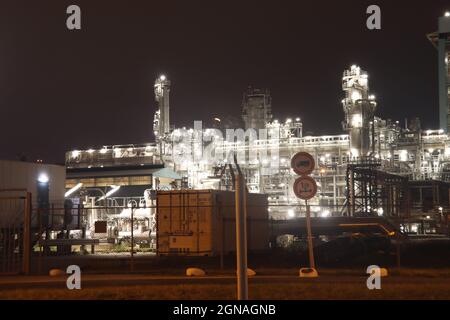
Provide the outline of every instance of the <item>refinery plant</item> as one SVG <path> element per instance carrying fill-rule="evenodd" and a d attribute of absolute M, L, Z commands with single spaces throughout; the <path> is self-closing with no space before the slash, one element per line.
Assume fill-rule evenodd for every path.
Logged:
<path fill-rule="evenodd" d="M 171 81 L 164 75 L 159 76 L 154 83 L 154 92 L 157 105 L 153 123 L 155 142 L 142 145 L 127 145 L 105 146 L 99 149 L 69 151 L 66 155 L 67 179 L 66 190 L 83 189 L 86 197 L 107 199 L 109 205 L 126 205 L 132 198 L 135 203 L 154 203 L 155 199 L 148 196 L 159 190 L 233 190 L 230 166 L 235 155 L 244 174 L 249 192 L 267 195 L 269 216 L 276 221 L 304 217 L 304 202 L 294 195 L 292 186 L 296 177 L 290 166 L 291 156 L 300 151 L 306 151 L 314 156 L 317 165 L 312 175 L 318 186 L 318 193 L 310 202 L 313 217 L 380 217 L 395 221 L 403 231 L 415 233 L 441 232 L 447 223 L 449 206 L 450 168 L 449 105 L 448 32 L 450 28 L 449 17 L 441 17 L 438 32 L 428 35 L 431 42 L 438 50 L 439 62 L 439 105 L 440 127 L 434 130 L 424 130 L 417 118 L 400 122 L 381 118 L 377 113 L 377 98 L 369 89 L 370 74 L 358 65 L 352 65 L 342 73 L 342 134 L 314 136 L 304 134 L 301 115 L 281 121 L 274 116 L 275 111 L 269 89 L 248 88 L 244 93 L 242 103 L 242 126 L 216 118 L 207 126 L 193 118 L 193 128 L 175 128 L 170 121 L 171 106 L 170 101 Z M 103 187 L 109 196 L 88 192 Z M 122 187 L 120 197 L 111 193 Z"/>

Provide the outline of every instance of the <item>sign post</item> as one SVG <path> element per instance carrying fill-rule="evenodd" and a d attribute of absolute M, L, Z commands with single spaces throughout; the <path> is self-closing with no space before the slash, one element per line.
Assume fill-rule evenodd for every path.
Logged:
<path fill-rule="evenodd" d="M 293 191 L 298 198 L 305 200 L 306 210 L 306 220 L 307 234 L 309 258 L 310 269 L 314 271 L 317 277 L 315 269 L 315 265 L 311 226 L 310 208 L 308 201 L 316 195 L 317 191 L 317 185 L 314 179 L 308 175 L 314 170 L 315 164 L 313 156 L 305 152 L 298 152 L 291 160 L 291 166 L 295 173 L 301 176 L 295 180 L 293 187 Z"/>
<path fill-rule="evenodd" d="M 312 235 L 310 217 L 310 207 L 308 203 L 308 200 L 305 200 L 306 208 L 306 221 L 307 231 L 308 243 L 309 259 L 310 267 L 311 269 L 315 269 L 315 264 L 313 248 Z"/>

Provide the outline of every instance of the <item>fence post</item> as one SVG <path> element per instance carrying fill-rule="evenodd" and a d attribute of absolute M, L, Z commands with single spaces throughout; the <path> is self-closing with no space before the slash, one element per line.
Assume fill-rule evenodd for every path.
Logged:
<path fill-rule="evenodd" d="M 22 270 L 24 274 L 29 275 L 30 273 L 31 248 L 31 193 L 27 191 L 26 195 L 24 212 L 23 235 L 23 255 L 22 264 L 23 270 Z"/>

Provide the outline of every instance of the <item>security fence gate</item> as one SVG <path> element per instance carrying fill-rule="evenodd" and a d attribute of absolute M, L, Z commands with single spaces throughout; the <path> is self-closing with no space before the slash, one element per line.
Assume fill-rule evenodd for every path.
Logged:
<path fill-rule="evenodd" d="M 6 189 L 0 191 L 0 274 L 16 274 L 20 273 L 29 274 L 30 270 L 31 242 L 31 193 L 21 189 Z"/>

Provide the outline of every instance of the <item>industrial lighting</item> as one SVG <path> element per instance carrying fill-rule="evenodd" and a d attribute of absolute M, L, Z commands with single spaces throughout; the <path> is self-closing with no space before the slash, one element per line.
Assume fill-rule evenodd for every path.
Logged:
<path fill-rule="evenodd" d="M 330 215 L 330 211 L 326 209 L 327 210 L 322 211 L 320 215 L 320 216 L 326 218 L 324 217 L 329 217 Z"/>
<path fill-rule="evenodd" d="M 74 150 L 73 152 L 72 150 L 71 156 L 72 154 L 72 158 L 76 158 L 80 155 L 80 151 L 76 150 Z"/>
<path fill-rule="evenodd" d="M 361 95 L 358 91 L 354 91 L 351 96 L 351 99 L 354 101 L 361 99 Z"/>
<path fill-rule="evenodd" d="M 91 149 L 87 150 L 87 152 L 92 154 L 95 150 L 94 149 Z"/>
<path fill-rule="evenodd" d="M 120 186 L 116 186 L 112 185 L 111 188 L 113 188 L 109 191 L 103 196 L 96 201 L 98 201 L 103 200 L 109 197 L 113 194 L 117 192 L 120 188 Z"/>
<path fill-rule="evenodd" d="M 382 216 L 384 212 L 384 209 L 381 207 L 380 206 L 377 210 L 377 212 L 378 216 Z"/>
<path fill-rule="evenodd" d="M 450 17 L 450 12 L 448 11 L 446 12 L 445 12 L 444 16 L 446 17 Z"/>
<path fill-rule="evenodd" d="M 287 213 L 288 213 L 288 217 L 292 218 L 296 215 L 295 214 L 293 209 L 289 209 Z"/>
<path fill-rule="evenodd" d="M 47 174 L 43 173 L 41 174 L 40 174 L 38 178 L 38 182 L 41 183 L 45 184 L 49 182 L 49 178 Z"/>
<path fill-rule="evenodd" d="M 354 114 L 353 116 L 352 114 L 351 123 L 352 127 L 358 128 L 362 127 L 362 118 L 361 114 Z"/>
<path fill-rule="evenodd" d="M 165 75 L 161 75 L 160 78 L 161 81 L 165 81 L 166 80 L 166 76 Z"/>
<path fill-rule="evenodd" d="M 77 185 L 70 189 L 65 193 L 65 197 L 68 197 L 69 196 L 81 188 L 83 184 L 82 183 L 78 183 Z"/>
<path fill-rule="evenodd" d="M 100 152 L 102 154 L 108 153 L 107 152 L 107 148 L 105 147 L 101 149 Z"/>
<path fill-rule="evenodd" d="M 408 159 L 408 154 L 407 150 L 402 150 L 400 151 L 399 160 L 402 161 L 407 161 Z"/>

